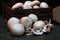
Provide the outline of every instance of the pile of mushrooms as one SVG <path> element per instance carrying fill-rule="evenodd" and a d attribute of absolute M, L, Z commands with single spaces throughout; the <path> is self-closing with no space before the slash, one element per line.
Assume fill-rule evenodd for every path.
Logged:
<path fill-rule="evenodd" d="M 24 2 L 24 4 L 20 2 L 17 3 L 13 5 L 11 9 L 13 10 L 17 10 L 18 8 L 18 10 L 25 9 L 34 9 L 45 8 L 49 8 L 49 5 L 45 2 L 41 2 L 37 0 L 33 0 L 35 1 L 28 1 Z"/>
<path fill-rule="evenodd" d="M 13 35 L 24 35 L 22 34 L 26 33 L 26 35 L 44 35 L 42 34 L 47 33 L 51 32 L 51 30 L 53 26 L 52 22 L 51 24 L 51 20 L 50 18 L 49 23 L 47 20 L 43 21 L 44 20 L 38 20 L 38 16 L 34 14 L 29 14 L 28 16 L 22 17 L 21 19 L 15 18 L 17 17 L 12 17 L 8 20 L 7 24 L 10 31 Z"/>
<path fill-rule="evenodd" d="M 44 35 L 42 34 L 47 33 L 51 32 L 51 27 L 52 29 L 53 25 L 51 22 L 51 18 L 50 21 L 44 20 L 46 21 L 40 20 L 38 20 L 38 16 L 34 14 L 30 14 L 26 16 L 21 18 L 22 19 L 15 18 L 17 17 L 12 17 L 8 20 L 7 24 L 10 31 L 13 35 L 24 35 L 22 34 L 26 33 L 26 35 Z M 45 8 L 49 8 L 49 5 L 45 2 L 40 2 L 37 0 L 33 0 L 35 1 L 27 1 L 23 4 L 24 3 L 19 2 L 13 5 L 11 9 L 13 10 L 17 10 L 28 9 L 34 9 Z"/>

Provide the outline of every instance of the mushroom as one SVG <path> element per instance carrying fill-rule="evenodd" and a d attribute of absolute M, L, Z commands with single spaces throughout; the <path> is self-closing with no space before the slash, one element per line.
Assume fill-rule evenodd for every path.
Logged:
<path fill-rule="evenodd" d="M 34 23 L 33 26 L 32 32 L 36 35 L 42 35 L 43 33 L 43 31 L 42 31 L 45 25 L 45 22 L 43 21 L 38 21 Z"/>
<path fill-rule="evenodd" d="M 26 31 L 24 32 L 29 33 L 32 26 L 32 20 L 30 18 L 26 17 L 22 17 L 20 20 L 20 22 L 26 29 Z"/>
<path fill-rule="evenodd" d="M 48 4 L 45 2 L 41 2 L 40 4 L 40 8 L 49 8 Z"/>
<path fill-rule="evenodd" d="M 19 24 L 19 19 L 15 17 L 11 17 L 8 21 L 7 23 L 8 27 L 9 27 L 14 24 Z"/>
<path fill-rule="evenodd" d="M 29 14 L 28 17 L 33 21 L 31 22 L 35 22 L 39 19 L 38 18 L 35 14 Z"/>
<path fill-rule="evenodd" d="M 24 4 L 23 9 L 32 9 L 31 2 L 32 1 L 26 1 Z"/>
<path fill-rule="evenodd" d="M 32 2 L 31 1 L 27 1 L 23 4 L 26 5 L 32 6 L 31 5 Z"/>
<path fill-rule="evenodd" d="M 14 10 L 19 9 L 19 10 L 23 9 L 23 3 L 19 2 L 19 3 L 14 4 L 11 9 Z"/>
<path fill-rule="evenodd" d="M 11 25 L 10 29 L 9 27 L 11 33 L 13 34 L 11 35 L 19 35 L 17 36 L 22 35 L 23 35 L 25 31 L 25 29 L 23 25 L 21 24 L 13 24 L 15 25 Z"/>
<path fill-rule="evenodd" d="M 43 21 L 38 21 L 34 23 L 33 26 L 34 29 L 39 29 L 44 27 L 45 26 L 45 22 Z"/>
<path fill-rule="evenodd" d="M 41 3 L 37 0 L 35 0 L 32 2 L 32 6 L 37 5 L 39 6 L 40 4 Z"/>
<path fill-rule="evenodd" d="M 30 18 L 26 17 L 22 17 L 20 20 L 20 22 L 23 26 L 27 27 L 31 27 L 32 26 L 32 22 Z"/>

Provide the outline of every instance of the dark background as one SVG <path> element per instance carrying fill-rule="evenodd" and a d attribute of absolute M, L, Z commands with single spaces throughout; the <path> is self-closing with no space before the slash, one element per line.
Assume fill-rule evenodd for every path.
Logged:
<path fill-rule="evenodd" d="M 59 5 L 60 5 L 60 0 L 38 0 L 41 2 L 47 2 L 51 7 L 55 7 Z M 23 2 L 23 3 L 28 0 L 3 0 L 3 2 L 10 3 L 19 2 Z M 32 1 L 34 0 L 30 0 Z"/>

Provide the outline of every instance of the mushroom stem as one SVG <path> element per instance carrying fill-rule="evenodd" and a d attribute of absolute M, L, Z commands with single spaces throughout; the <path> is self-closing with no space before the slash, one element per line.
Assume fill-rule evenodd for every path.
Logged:
<path fill-rule="evenodd" d="M 43 34 L 43 30 L 42 32 L 37 32 L 33 30 L 35 29 L 32 29 L 32 32 L 36 35 L 42 35 Z M 40 31 L 39 29 L 38 31 Z"/>
<path fill-rule="evenodd" d="M 51 18 L 49 21 L 49 24 L 51 24 Z"/>

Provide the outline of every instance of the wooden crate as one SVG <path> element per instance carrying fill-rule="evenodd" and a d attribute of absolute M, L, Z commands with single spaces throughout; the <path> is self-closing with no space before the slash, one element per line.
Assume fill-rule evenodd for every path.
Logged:
<path fill-rule="evenodd" d="M 9 21 L 7 20 L 12 17 L 16 17 L 20 19 L 21 17 L 28 16 L 30 14 L 36 14 L 38 17 L 40 21 L 40 19 L 43 20 L 50 20 L 48 19 L 52 18 L 53 13 L 52 12 L 52 8 L 50 7 L 51 8 L 46 8 L 34 9 L 28 9 L 16 10 L 12 11 L 10 7 L 7 5 L 3 3 L 3 16 L 4 20 L 5 20 Z"/>

